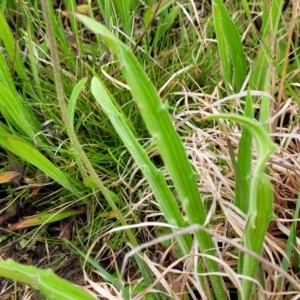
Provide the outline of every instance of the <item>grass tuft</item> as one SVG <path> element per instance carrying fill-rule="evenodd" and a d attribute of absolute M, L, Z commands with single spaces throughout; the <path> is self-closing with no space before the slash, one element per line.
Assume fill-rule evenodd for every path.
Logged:
<path fill-rule="evenodd" d="M 0 1 L 0 145 L 2 149 L 0 161 L 1 205 L 0 209 L 1 285 L 0 298 L 53 299 L 179 299 L 293 299 L 300 293 L 297 224 L 299 210 L 299 136 L 298 131 L 299 99 L 299 21 L 296 1 L 197 1 L 193 0 L 141 1 L 74 0 L 42 1 Z"/>

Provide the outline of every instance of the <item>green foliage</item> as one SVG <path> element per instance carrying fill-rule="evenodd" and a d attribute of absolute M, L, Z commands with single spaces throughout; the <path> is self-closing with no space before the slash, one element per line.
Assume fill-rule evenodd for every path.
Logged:
<path fill-rule="evenodd" d="M 243 125 L 248 127 L 256 141 L 258 154 L 258 158 L 256 166 L 253 172 L 253 177 L 250 184 L 250 195 L 247 225 L 243 236 L 244 242 L 247 248 L 257 254 L 261 255 L 266 232 L 270 221 L 274 218 L 273 211 L 273 190 L 270 181 L 264 173 L 265 165 L 271 155 L 275 149 L 275 145 L 262 127 L 256 122 L 249 118 L 236 115 L 226 114 L 221 114 L 210 117 L 206 119 L 219 118 L 224 118 L 242 123 Z M 254 278 L 258 267 L 258 261 L 249 254 L 245 254 L 243 264 L 243 268 L 242 272 L 244 276 L 249 276 L 250 278 Z M 249 300 L 252 295 L 253 285 L 253 280 L 243 279 L 243 297 Z"/>
<path fill-rule="evenodd" d="M 234 92 L 239 92 L 246 78 L 247 72 L 247 65 L 248 65 L 242 44 L 241 38 L 240 38 L 235 25 L 229 15 L 222 1 L 218 0 L 213 0 L 213 7 L 214 21 L 218 42 L 218 47 L 221 60 L 224 77 L 226 86 L 227 84 L 232 86 Z M 227 85 L 227 87 L 228 92 L 230 88 Z"/>
<path fill-rule="evenodd" d="M 81 189 L 77 182 L 72 179 L 58 168 L 56 167 L 47 159 L 41 154 L 31 145 L 14 136 L 7 135 L 7 134 L 0 136 L 0 144 L 4 147 L 24 160 L 35 166 L 44 172 L 53 179 L 75 195 L 80 194 Z"/>
<path fill-rule="evenodd" d="M 181 213 L 178 208 L 176 200 L 172 194 L 165 181 L 162 172 L 156 169 L 152 162 L 138 142 L 136 138 L 127 125 L 126 118 L 123 113 L 118 111 L 114 105 L 115 101 L 112 96 L 102 83 L 98 79 L 94 77 L 92 81 L 92 93 L 107 115 L 126 146 L 135 160 L 138 164 L 149 183 L 153 191 L 157 201 L 169 224 L 179 227 L 184 227 L 185 223 Z M 188 236 L 179 237 L 179 242 L 185 254 L 188 254 L 192 244 L 192 239 Z"/>
<path fill-rule="evenodd" d="M 133 29 L 134 19 L 134 13 L 139 7 L 139 0 L 126 0 L 122 1 L 114 0 L 113 1 L 107 0 L 97 0 L 98 4 L 100 8 L 105 21 L 106 26 L 110 28 L 114 25 L 115 26 L 118 24 L 122 24 L 122 30 L 126 35 L 130 37 Z"/>
<path fill-rule="evenodd" d="M 72 201 L 67 208 L 57 211 L 57 200 L 44 201 L 39 213 L 12 225 L 11 230 L 27 228 L 26 239 L 31 238 L 30 226 L 46 225 L 85 212 L 87 220 L 82 228 L 76 223 L 76 238 L 65 243 L 86 262 L 86 268 L 95 268 L 121 298 L 166 299 L 177 293 L 176 286 L 170 285 L 170 295 L 166 296 L 163 291 L 167 287 L 157 280 L 157 274 L 136 254 L 130 265 L 142 279 L 135 284 L 124 280 L 115 265 L 115 273 L 109 272 L 88 254 L 93 252 L 88 249 L 98 236 L 112 227 L 114 234 L 119 225 L 123 225 L 118 238 L 112 234 L 105 241 L 108 248 L 118 252 L 129 242 L 134 247 L 141 246 L 140 231 L 129 228 L 145 220 L 143 216 L 153 209 L 172 229 L 160 230 L 159 225 L 150 232 L 159 237 L 194 224 L 199 224 L 212 231 L 227 228 L 222 234 L 239 239 L 247 249 L 245 253 L 232 246 L 222 248 L 204 229 L 177 237 L 175 245 L 173 239 L 161 242 L 159 247 L 173 247 L 175 259 L 181 259 L 190 273 L 191 269 L 189 262 L 195 251 L 199 251 L 199 261 L 193 260 L 195 289 L 202 290 L 210 299 L 225 299 L 230 297 L 226 279 L 222 279 L 227 269 L 243 277 L 232 280 L 241 299 L 257 299 L 255 280 L 265 288 L 265 270 L 251 254 L 262 255 L 267 230 L 273 215 L 273 188 L 266 165 L 275 147 L 269 136 L 273 102 L 265 95 L 277 93 L 277 78 L 283 75 L 284 89 L 298 102 L 297 90 L 290 83 L 292 78 L 297 86 L 299 65 L 296 41 L 293 47 L 294 57 L 287 67 L 289 78 L 282 72 L 289 42 L 280 35 L 286 32 L 282 19 L 282 0 L 256 2 L 204 1 L 199 14 L 194 14 L 194 1 L 155 0 L 141 1 L 96 0 L 84 7 L 84 13 L 99 17 L 99 9 L 106 27 L 86 16 L 70 13 L 81 11 L 74 0 L 64 1 L 64 12 L 55 11 L 48 0 L 53 29 L 47 29 L 47 39 L 38 1 L 20 2 L 0 0 L 0 113 L 0 145 L 4 150 L 1 168 L 10 168 L 13 162 L 4 160 L 11 155 L 26 163 L 25 176 L 36 176 L 35 170 L 42 172 L 64 188 L 57 192 L 57 198 L 70 197 Z M 198 192 L 205 189 L 187 156 L 184 141 L 215 124 L 225 131 L 227 123 L 231 129 L 241 132 L 237 151 L 228 143 L 233 174 L 230 162 L 222 153 L 222 146 L 209 145 L 209 154 L 220 153 L 216 163 L 222 174 L 234 183 L 234 194 L 227 191 L 212 202 L 213 192 Z M 9 260 L 0 263 L 0 275 L 21 281 L 40 291 L 50 299 L 94 299 L 87 294 L 48 271 L 20 265 Z M 297 223 L 292 220 L 281 265 L 283 270 L 290 272 L 298 269 L 297 239 Z M 231 226 L 230 220 L 222 209 L 224 201 L 239 216 L 237 230 Z M 235 262 L 220 275 L 219 260 L 226 251 Z M 260 32 L 253 27 L 253 14 L 257 5 L 261 11 L 262 26 Z M 207 103 L 215 97 L 214 90 L 219 92 L 218 97 L 231 94 L 231 103 Z M 31 199 L 31 193 L 24 191 L 25 199 L 22 205 L 39 203 L 41 196 Z M 179 275 L 180 297 L 189 297 L 184 281 Z M 289 285 L 281 276 L 274 285 L 279 292 Z M 171 109 L 182 118 L 176 130 L 170 113 Z M 201 117 L 210 113 L 209 105 L 223 112 L 206 118 L 205 123 Z M 202 151 L 207 141 L 201 134 L 197 146 Z M 292 218 L 297 219 L 300 208 L 299 198 Z M 125 80 L 129 91 L 115 86 Z M 144 205 L 144 198 L 152 199 L 151 191 L 155 200 Z M 54 37 L 58 46 L 48 42 L 49 37 Z M 89 58 L 96 59 L 100 57 L 100 66 Z M 18 21 L 14 19 L 14 13 L 20 13 Z M 50 51 L 58 56 L 54 59 L 49 56 Z M 96 38 L 83 24 L 96 33 Z M 216 176 L 213 185 L 220 184 Z M 253 149 L 258 156 L 253 159 Z"/>
<path fill-rule="evenodd" d="M 235 192 L 235 205 L 245 213 L 249 212 L 250 192 L 250 181 L 252 169 L 252 133 L 247 127 L 243 127 L 242 131 L 242 135 L 239 144 L 237 159 L 237 169 L 236 173 L 237 175 L 236 179 Z M 250 95 L 249 91 L 248 91 L 244 113 L 248 118 L 253 119 L 253 109 L 252 98 Z"/>
<path fill-rule="evenodd" d="M 0 13 L 0 23 L 1 31 L 0 35 L 2 42 L 4 45 L 8 55 L 11 63 L 13 64 L 13 68 L 17 73 L 20 79 L 26 80 L 27 76 L 22 62 L 21 54 L 18 48 L 15 47 L 16 43 L 16 41 L 9 27 L 5 18 L 4 17 L 3 13 Z"/>
<path fill-rule="evenodd" d="M 79 288 L 64 280 L 60 278 L 56 275 L 50 270 L 43 270 L 30 266 L 26 266 L 15 262 L 10 259 L 0 262 L 0 275 L 7 277 L 12 279 L 21 281 L 31 286 L 32 288 L 40 290 L 49 300 L 94 300 L 95 298 Z"/>
<path fill-rule="evenodd" d="M 174 0 L 166 0 L 168 1 L 163 1 L 150 5 L 145 11 L 143 16 L 143 20 L 145 24 L 146 29 L 156 17 L 160 19 L 160 23 L 156 30 L 155 29 L 154 36 L 152 46 L 155 52 L 156 52 L 159 44 L 168 32 L 174 23 L 176 19 L 180 13 L 180 7 L 176 5 Z M 145 42 L 146 49 L 148 48 L 147 44 L 148 38 Z"/>
<path fill-rule="evenodd" d="M 287 243 L 285 251 L 286 257 L 283 257 L 282 260 L 281 265 L 283 270 L 287 271 L 290 264 L 290 263 L 287 258 L 292 256 L 292 252 L 294 255 L 294 262 L 293 267 L 294 265 L 295 270 L 299 269 L 299 265 L 298 260 L 299 262 L 299 255 L 296 249 L 297 245 L 297 241 L 296 240 L 297 234 L 296 229 L 297 231 L 296 224 L 297 226 L 296 221 L 293 221 Z M 298 218 L 300 210 L 300 195 L 299 193 L 297 200 L 296 207 L 293 216 L 293 220 L 295 220 Z M 282 278 L 279 278 L 278 283 L 278 287 L 281 288 L 283 283 L 283 282 Z"/>
<path fill-rule="evenodd" d="M 262 26 L 261 30 L 262 36 L 260 43 L 258 52 L 255 61 L 253 65 L 251 74 L 250 79 L 250 88 L 255 89 L 260 91 L 271 92 L 270 78 L 271 70 L 272 65 L 276 66 L 279 65 L 279 61 L 274 60 L 273 37 L 278 34 L 278 30 L 279 20 L 281 13 L 281 9 L 283 2 L 282 0 L 276 0 L 269 4 L 266 0 L 263 3 Z M 263 123 L 270 118 L 271 114 L 270 108 L 271 106 L 270 99 L 262 97 L 260 101 L 261 101 L 260 110 L 260 115 L 259 120 Z M 249 17 L 250 13 L 248 6 L 244 0 L 244 6 Z M 269 130 L 269 125 L 266 124 L 265 127 L 268 132 Z"/>
<path fill-rule="evenodd" d="M 77 14 L 76 17 L 95 33 L 100 34 L 118 57 L 122 66 L 122 72 L 131 90 L 132 95 L 136 101 L 149 132 L 153 136 L 153 141 L 157 147 L 170 174 L 182 204 L 184 208 L 190 224 L 204 224 L 206 216 L 203 204 L 198 189 L 196 181 L 196 175 L 188 160 L 182 143 L 177 133 L 174 128 L 167 110 L 161 101 L 153 85 L 148 78 L 137 60 L 130 50 L 113 35 L 102 25 L 87 17 Z M 198 231 L 195 234 L 202 252 L 213 255 L 213 243 L 211 237 L 206 233 Z M 220 277 L 216 276 L 211 276 L 211 281 L 218 299 L 226 299 L 225 293 L 222 287 L 222 282 Z M 218 269 L 216 262 L 210 259 L 204 259 L 209 272 L 216 272 Z M 149 163 L 141 167 L 145 174 L 149 170 Z M 111 115 L 112 113 L 112 107 L 106 108 L 106 112 Z M 150 180 L 156 180 L 158 173 L 154 178 L 149 175 Z M 169 201 L 168 197 L 163 197 L 165 202 Z M 96 97 L 101 100 L 102 93 Z M 162 190 L 157 190 L 158 193 L 163 194 Z M 187 248 L 183 247 L 183 250 L 186 254 Z M 121 132 L 121 139 L 124 133 Z M 183 223 L 180 219 L 177 222 Z M 128 137 L 132 140 L 133 136 Z"/>

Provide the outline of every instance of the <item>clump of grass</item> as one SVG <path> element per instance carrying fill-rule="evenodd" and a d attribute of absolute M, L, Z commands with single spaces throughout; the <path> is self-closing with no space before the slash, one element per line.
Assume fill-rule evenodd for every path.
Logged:
<path fill-rule="evenodd" d="M 79 6 L 73 1 L 65 1 L 61 11 L 44 11 L 44 15 L 55 20 L 53 30 L 46 28 L 36 0 L 26 5 L 4 4 L 1 13 L 0 90 L 2 119 L 0 125 L 0 144 L 9 153 L 2 163 L 3 172 L 15 167 L 12 155 L 27 164 L 22 203 L 13 192 L 9 200 L 25 208 L 38 204 L 48 192 L 38 189 L 32 194 L 28 182 L 36 181 L 44 185 L 53 181 L 60 185 L 53 200 L 49 195 L 39 208 L 40 219 L 33 215 L 25 221 L 20 220 L 12 226 L 20 231 L 29 226 L 39 226 L 38 230 L 23 231 L 28 245 L 47 240 L 53 221 L 60 222 L 71 216 L 73 237 L 63 243 L 69 253 L 81 257 L 86 281 L 97 295 L 108 298 L 121 297 L 125 299 L 185 299 L 192 298 L 227 299 L 237 294 L 239 299 L 264 299 L 272 291 L 273 299 L 287 293 L 299 293 L 296 223 L 299 207 L 298 195 L 297 126 L 296 117 L 298 113 L 296 78 L 295 71 L 298 67 L 297 42 L 289 33 L 297 26 L 295 6 L 285 20 L 282 15 L 283 0 L 260 4 L 245 1 L 224 6 L 223 1 L 203 2 L 199 9 L 193 0 L 176 3 L 172 1 L 146 2 L 142 4 L 138 1 L 99 1 Z M 8 261 L 0 263 L 0 273 L 32 286 L 34 276 L 40 276 L 36 283 L 46 296 L 55 277 L 32 267 L 26 268 Z M 255 27 L 252 13 L 258 7 L 262 12 L 260 33 Z M 57 299 L 71 297 L 68 291 L 56 288 Z M 9 239 L 24 244 L 18 235 L 10 232 Z M 60 239 L 52 237 L 51 246 L 62 243 Z M 286 33 L 289 37 L 286 43 L 277 43 Z M 99 10 L 106 27 L 98 23 Z M 70 13 L 70 10 L 85 13 L 90 17 Z M 51 257 L 51 267 L 55 269 L 55 263 Z M 98 263 L 108 256 L 108 262 Z M 18 20 L 12 19 L 14 10 Z M 100 66 L 95 57 L 101 57 Z"/>

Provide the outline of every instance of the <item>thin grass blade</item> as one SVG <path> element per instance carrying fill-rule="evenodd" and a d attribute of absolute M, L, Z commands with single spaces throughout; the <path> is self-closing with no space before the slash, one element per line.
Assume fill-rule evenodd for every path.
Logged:
<path fill-rule="evenodd" d="M 27 77 L 26 72 L 24 66 L 22 62 L 22 58 L 18 47 L 16 47 L 16 43 L 15 39 L 7 22 L 3 14 L 3 13 L 0 12 L 0 40 L 2 40 L 8 55 L 12 64 L 13 64 L 13 68 L 17 73 L 20 79 L 27 81 L 26 80 Z"/>
<path fill-rule="evenodd" d="M 161 22 L 161 24 L 157 29 L 155 32 L 155 36 L 153 42 L 153 48 L 156 50 L 159 44 L 159 43 L 166 33 L 171 27 L 174 23 L 174 22 L 180 11 L 180 8 L 178 7 L 174 7 L 171 11 L 167 12 L 166 13 Z"/>
<path fill-rule="evenodd" d="M 38 127 L 36 126 L 37 122 L 30 111 L 27 109 L 21 101 L 20 96 L 16 97 L 8 90 L 5 87 L 1 82 L 0 84 L 0 110 L 6 121 L 16 128 L 22 133 L 26 136 L 33 140 L 34 137 L 37 131 Z"/>
<path fill-rule="evenodd" d="M 115 274 L 111 274 L 108 272 L 90 257 L 87 257 L 86 253 L 83 252 L 72 243 L 68 241 L 65 242 L 67 242 L 69 247 L 74 249 L 81 257 L 98 271 L 105 280 L 109 282 L 116 288 L 120 291 L 124 292 L 123 293 L 124 300 L 128 300 L 131 299 L 131 291 L 128 287 L 124 287 L 124 284 L 122 279 L 118 278 Z"/>
<path fill-rule="evenodd" d="M 1 50 L 0 52 L 0 81 L 6 88 L 12 92 L 14 91 L 14 95 L 18 94 L 17 93 L 15 89 L 15 84 L 13 79 L 10 73 L 10 69 L 9 68 L 2 52 Z"/>
<path fill-rule="evenodd" d="M 72 126 L 74 129 L 74 118 L 76 107 L 77 101 L 79 96 L 87 81 L 87 78 L 82 78 L 74 87 L 72 91 L 72 93 L 69 100 L 68 109 L 68 116 L 70 120 Z"/>

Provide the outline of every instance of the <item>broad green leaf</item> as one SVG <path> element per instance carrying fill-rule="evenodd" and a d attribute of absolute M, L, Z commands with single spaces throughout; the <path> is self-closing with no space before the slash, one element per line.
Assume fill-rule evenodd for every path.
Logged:
<path fill-rule="evenodd" d="M 190 224 L 205 224 L 206 215 L 203 203 L 198 190 L 197 181 L 198 176 L 194 171 L 188 159 L 182 142 L 172 123 L 171 119 L 166 106 L 162 102 L 154 86 L 144 72 L 140 64 L 129 48 L 119 40 L 105 27 L 94 20 L 82 15 L 76 14 L 76 17 L 95 33 L 100 35 L 120 60 L 121 70 L 125 79 L 138 106 L 144 121 L 153 139 L 169 172 Z M 203 253 L 214 255 L 214 245 L 211 236 L 206 233 L 198 230 L 195 235 Z M 212 274 L 211 280 L 215 294 L 220 299 L 226 299 L 226 296 L 221 277 Z M 218 272 L 218 266 L 215 261 L 205 258 L 205 264 L 209 272 Z M 145 172 L 147 167 L 147 166 L 141 171 Z"/>
<path fill-rule="evenodd" d="M 51 270 L 43 270 L 36 268 L 32 266 L 28 266 L 17 263 L 10 259 L 0 262 L 0 276 L 23 282 L 24 283 L 31 286 L 32 288 L 40 290 L 49 300 L 95 300 L 95 298 L 86 292 L 63 279 L 59 277 Z"/>
<path fill-rule="evenodd" d="M 175 225 L 179 228 L 185 226 L 185 222 L 178 207 L 177 202 L 167 185 L 160 170 L 157 170 L 129 128 L 124 117 L 117 110 L 113 105 L 112 96 L 99 80 L 95 76 L 92 80 L 92 87 L 91 85 L 92 92 L 95 98 L 109 118 L 115 129 L 142 171 L 145 177 L 148 181 L 153 191 L 157 201 L 169 224 Z M 185 255 L 188 254 L 192 245 L 192 240 L 186 236 L 180 238 L 180 244 Z"/>

